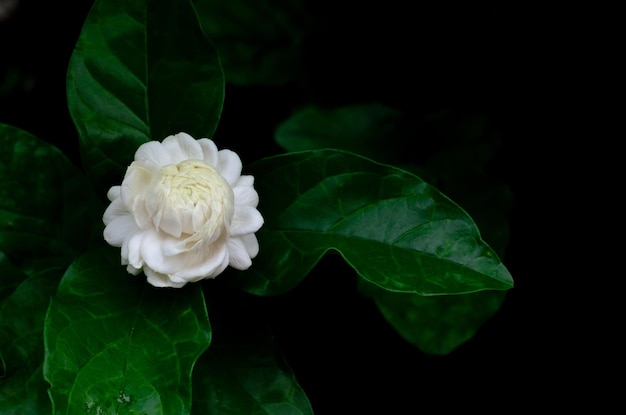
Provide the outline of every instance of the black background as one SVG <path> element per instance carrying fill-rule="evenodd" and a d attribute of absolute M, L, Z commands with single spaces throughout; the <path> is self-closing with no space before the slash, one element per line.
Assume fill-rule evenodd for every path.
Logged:
<path fill-rule="evenodd" d="M 448 108 L 484 114 L 501 130 L 504 144 L 491 172 L 512 188 L 514 204 L 510 217 L 510 241 L 504 261 L 516 281 L 499 312 L 484 325 L 473 339 L 445 357 L 424 355 L 399 337 L 370 303 L 356 294 L 354 273 L 338 257 L 326 257 L 306 280 L 289 294 L 258 303 L 275 318 L 275 332 L 287 358 L 317 414 L 377 412 L 386 413 L 416 413 L 436 405 L 441 410 L 472 409 L 497 412 L 513 409 L 565 408 L 583 401 L 606 402 L 605 393 L 591 393 L 587 386 L 599 379 L 600 355 L 586 346 L 608 341 L 584 308 L 593 307 L 589 299 L 573 298 L 564 281 L 576 284 L 576 272 L 556 265 L 563 261 L 575 262 L 576 253 L 559 251 L 563 217 L 556 203 L 572 197 L 561 184 L 569 182 L 569 172 L 555 167 L 554 158 L 567 156 L 566 141 L 559 132 L 563 105 L 570 97 L 562 62 L 569 38 L 559 33 L 554 13 L 513 7 L 496 7 L 483 3 L 460 7 L 423 4 L 411 13 L 388 6 L 384 12 L 348 2 L 319 2 L 317 12 L 328 16 L 328 25 L 321 36 L 306 46 L 312 51 L 307 65 L 313 84 L 307 92 L 292 84 L 280 87 L 227 87 L 223 115 L 215 137 L 240 149 L 244 164 L 281 151 L 271 140 L 275 124 L 285 119 L 295 105 L 306 100 L 329 104 L 343 104 L 368 99 L 425 112 Z M 13 70 L 20 74 L 19 85 L 0 98 L 0 122 L 18 126 L 58 146 L 79 166 L 77 135 L 66 108 L 65 77 L 68 60 L 91 2 L 38 2 L 23 0 L 12 18 L 0 23 L 0 81 Z M 263 138 L 264 145 L 244 146 L 246 137 Z M 388 82 L 371 83 L 372 75 Z M 408 44 L 419 53 L 406 53 Z"/>

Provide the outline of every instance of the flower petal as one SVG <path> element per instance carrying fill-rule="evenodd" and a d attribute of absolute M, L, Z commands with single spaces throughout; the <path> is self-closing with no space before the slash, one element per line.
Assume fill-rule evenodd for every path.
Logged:
<path fill-rule="evenodd" d="M 235 186 L 233 190 L 235 205 L 244 206 L 257 207 L 259 200 L 259 196 L 255 189 L 249 186 Z"/>
<path fill-rule="evenodd" d="M 117 247 L 121 247 L 124 241 L 139 229 L 136 224 L 134 218 L 129 214 L 118 216 L 108 223 L 103 232 L 104 239 L 111 245 Z"/>
<path fill-rule="evenodd" d="M 129 237 L 124 240 L 121 247 L 121 265 L 128 265 L 128 266 L 133 268 L 134 269 L 139 269 L 129 265 L 128 256 L 129 258 L 129 249 L 128 244 L 131 238 Z"/>
<path fill-rule="evenodd" d="M 199 248 L 180 255 L 180 257 L 185 257 L 184 266 L 171 275 L 190 281 L 197 281 L 204 278 L 211 278 L 220 274 L 228 265 L 228 251 L 226 243 L 213 243 L 206 249 Z"/>
<path fill-rule="evenodd" d="M 155 271 L 164 274 L 169 274 L 175 271 L 177 266 L 175 257 L 164 257 L 162 250 L 163 241 L 169 237 L 159 233 L 153 229 L 148 229 L 143 232 L 144 234 L 140 249 L 140 255 L 147 267 L 151 268 Z"/>
<path fill-rule="evenodd" d="M 188 232 L 191 233 L 199 231 L 202 227 L 207 219 L 206 213 L 209 212 L 209 206 L 205 200 L 200 200 L 202 201 L 197 202 L 192 211 L 191 216 L 191 222 L 192 232 Z"/>
<path fill-rule="evenodd" d="M 241 160 L 237 154 L 232 151 L 228 150 L 220 150 L 218 153 L 218 160 L 216 168 L 219 174 L 232 186 L 236 183 L 239 178 L 241 174 L 242 168 L 242 164 Z"/>
<path fill-rule="evenodd" d="M 117 218 L 121 216 L 130 214 L 127 209 L 120 197 L 117 198 L 112 200 L 112 201 L 106 209 L 103 215 L 103 222 L 106 226 L 112 221 Z"/>
<path fill-rule="evenodd" d="M 203 156 L 203 161 L 213 167 L 216 167 L 218 162 L 218 151 L 217 147 L 213 141 L 207 138 L 203 138 L 198 141 L 202 149 L 204 157 Z"/>
<path fill-rule="evenodd" d="M 211 279 L 216 277 L 219 275 L 228 267 L 229 261 L 228 249 L 226 244 L 222 244 L 223 252 L 223 256 L 221 256 L 221 263 L 214 267 L 210 273 L 205 274 L 201 278 L 197 277 L 187 279 L 191 282 L 196 282 L 202 279 Z"/>
<path fill-rule="evenodd" d="M 248 206 L 235 206 L 233 218 L 231 223 L 230 232 L 231 236 L 236 236 L 255 232 L 260 229 L 264 222 L 263 218 L 256 208 Z"/>
<path fill-rule="evenodd" d="M 144 270 L 148 282 L 152 285 L 159 288 L 169 287 L 170 288 L 179 288 L 183 287 L 186 283 L 174 282 L 165 274 L 159 273 L 153 270 L 148 267 L 147 266 Z"/>
<path fill-rule="evenodd" d="M 241 186 L 247 186 L 252 187 L 254 183 L 254 177 L 250 175 L 241 175 L 239 179 L 237 181 L 234 186 L 236 187 Z"/>
<path fill-rule="evenodd" d="M 248 234 L 239 236 L 244 244 L 249 255 L 253 259 L 258 255 L 259 249 L 259 244 L 256 235 L 251 233 L 252 234 Z"/>
<path fill-rule="evenodd" d="M 113 201 L 116 199 L 121 197 L 121 186 L 112 186 L 107 193 L 107 197 L 109 201 Z"/>
<path fill-rule="evenodd" d="M 138 269 L 129 264 L 126 269 L 128 273 L 132 274 L 133 275 L 138 275 L 142 270 L 143 269 Z"/>
<path fill-rule="evenodd" d="M 244 243 L 241 238 L 237 237 L 233 237 L 228 241 L 229 261 L 229 265 L 236 269 L 243 270 L 247 269 L 252 265 L 252 261 Z"/>
<path fill-rule="evenodd" d="M 159 219 L 158 227 L 165 232 L 177 238 L 181 237 L 183 225 L 182 213 L 179 209 L 173 208 L 162 208 L 162 214 Z"/>
<path fill-rule="evenodd" d="M 194 278 L 200 279 L 210 274 L 214 271 L 222 264 L 227 253 L 226 244 L 219 241 L 208 246 L 198 245 L 195 249 L 175 255 L 170 256 L 164 255 L 164 248 L 171 244 L 167 241 L 171 238 L 161 234 L 153 230 L 146 230 L 141 246 L 141 255 L 147 266 L 157 272 L 164 274 L 171 275 L 188 280 Z"/>
<path fill-rule="evenodd" d="M 144 262 L 141 253 L 142 241 L 143 243 L 145 232 L 137 232 L 129 238 L 127 243 L 128 255 L 128 263 L 137 269 L 143 268 Z"/>
<path fill-rule="evenodd" d="M 194 248 L 194 244 L 185 244 L 185 240 L 181 240 L 173 237 L 169 236 L 163 238 L 161 242 L 162 243 L 161 248 L 162 252 L 165 257 L 172 257 L 189 251 Z"/>
<path fill-rule="evenodd" d="M 265 222 L 256 207 L 260 198 L 254 187 L 254 176 L 242 175 L 242 162 L 237 154 L 229 150 L 219 150 L 213 141 L 207 138 L 196 140 L 187 133 L 182 132 L 167 137 L 161 142 L 148 142 L 139 147 L 121 185 L 111 187 L 107 194 L 110 204 L 103 214 L 104 237 L 112 246 L 121 246 L 121 261 L 131 275 L 144 272 L 149 283 L 158 287 L 181 287 L 190 282 L 216 277 L 229 265 L 241 270 L 249 268 L 259 251 L 258 240 L 254 234 Z M 217 185 L 216 196 L 211 198 L 200 197 L 187 199 L 182 186 L 193 186 L 197 171 L 189 174 L 188 167 L 197 167 L 200 162 L 206 163 L 215 169 L 224 181 L 219 180 L 219 186 L 212 182 L 207 184 L 198 179 L 209 187 Z M 193 161 L 188 164 L 182 161 Z"/>
<path fill-rule="evenodd" d="M 158 167 L 154 164 L 142 161 L 135 161 L 128 168 L 120 190 L 121 198 L 125 205 L 127 210 L 133 214 L 139 227 L 143 228 L 150 220 L 151 215 L 146 209 L 146 194 L 152 186 L 152 183 L 158 175 Z"/>
<path fill-rule="evenodd" d="M 185 160 L 202 160 L 204 156 L 201 146 L 193 137 L 186 133 L 182 132 L 175 135 L 167 137 L 163 142 L 163 145 L 172 156 L 173 160 L 173 163 L 177 164 Z"/>
<path fill-rule="evenodd" d="M 148 141 L 150 142 L 143 143 L 137 150 L 135 154 L 135 161 L 146 161 L 151 162 L 159 166 L 163 166 L 165 165 L 172 164 L 172 157 L 163 144 L 157 141 Z"/>
<path fill-rule="evenodd" d="M 145 193 L 156 175 L 158 175 L 158 167 L 154 164 L 143 161 L 136 161 L 131 163 L 126 172 L 120 190 L 120 196 L 128 208 L 132 211 L 137 203 L 137 198 Z"/>

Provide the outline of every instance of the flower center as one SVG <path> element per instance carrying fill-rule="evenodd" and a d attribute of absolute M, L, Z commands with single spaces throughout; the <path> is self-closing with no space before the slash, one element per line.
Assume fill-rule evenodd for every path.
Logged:
<path fill-rule="evenodd" d="M 205 240 L 211 242 L 217 239 L 230 225 L 234 210 L 234 197 L 232 189 L 226 181 L 214 168 L 200 160 L 186 160 L 176 165 L 166 165 L 160 169 L 160 179 L 153 193 L 160 207 L 153 218 L 154 224 L 163 231 L 178 238 L 183 234 L 193 235 L 195 240 Z"/>

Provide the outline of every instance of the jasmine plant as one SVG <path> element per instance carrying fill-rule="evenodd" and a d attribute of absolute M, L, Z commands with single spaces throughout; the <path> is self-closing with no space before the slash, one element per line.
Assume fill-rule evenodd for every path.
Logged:
<path fill-rule="evenodd" d="M 236 58 L 246 59 L 219 43 L 219 3 L 208 0 L 96 0 L 84 23 L 67 69 L 67 105 L 79 138 L 81 165 L 75 165 L 57 148 L 27 131 L 7 124 L 0 124 L 0 413 L 59 414 L 313 414 L 312 406 L 280 349 L 256 298 L 269 301 L 294 291 L 327 255 L 339 258 L 354 272 L 358 294 L 370 299 L 393 329 L 419 352 L 445 355 L 472 338 L 481 325 L 498 311 L 514 281 L 501 259 L 506 239 L 505 226 L 484 227 L 495 247 L 487 243 L 469 210 L 473 203 L 459 204 L 437 187 L 438 183 L 475 194 L 497 196 L 502 189 L 485 188 L 476 180 L 468 184 L 463 178 L 477 177 L 458 155 L 477 150 L 470 145 L 442 153 L 423 165 L 396 161 L 406 135 L 401 130 L 405 117 L 400 111 L 374 102 L 323 109 L 313 105 L 301 108 L 277 126 L 274 141 L 283 151 L 245 164 L 243 155 L 264 142 L 252 136 L 246 149 L 215 135 L 223 113 L 231 111 L 225 99 L 226 81 L 245 82 L 246 75 Z M 474 209 L 482 223 L 496 222 L 507 210 L 492 202 L 490 210 Z M 250 76 L 256 81 L 271 72 L 260 65 Z M 330 273 L 326 277 L 329 285 L 346 275 Z M 450 164 L 466 168 L 462 176 L 455 176 Z M 486 155 L 478 150 L 474 162 Z"/>

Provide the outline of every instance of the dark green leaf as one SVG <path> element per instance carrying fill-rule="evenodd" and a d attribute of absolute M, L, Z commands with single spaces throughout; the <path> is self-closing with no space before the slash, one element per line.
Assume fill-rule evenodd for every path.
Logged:
<path fill-rule="evenodd" d="M 163 140 L 166 136 L 184 131 L 198 138 L 213 136 L 222 110 L 224 87 L 223 74 L 217 53 L 203 34 L 189 0 L 160 1 L 156 0 L 129 1 L 123 0 L 97 0 L 86 19 L 69 65 L 67 90 L 69 110 L 80 135 L 80 142 L 85 167 L 105 192 L 110 185 L 119 181 L 139 145 L 150 140 Z"/>
<path fill-rule="evenodd" d="M 480 237 L 479 231 L 467 213 L 436 189 L 410 173 L 393 167 L 376 163 L 366 158 L 338 150 L 321 150 L 288 154 L 264 159 L 250 166 L 249 172 L 256 176 L 256 183 L 261 199 L 260 210 L 265 216 L 265 224 L 259 233 L 261 251 L 251 270 L 238 274 L 239 282 L 244 289 L 259 294 L 274 294 L 287 291 L 299 283 L 327 250 L 338 250 L 348 263 L 365 279 L 387 290 L 427 295 L 458 294 L 486 290 L 503 290 L 512 287 L 513 279 L 496 254 Z"/>
<path fill-rule="evenodd" d="M 0 413 L 41 414 L 50 412 L 50 404 L 41 370 L 43 362 L 43 326 L 49 298 L 55 291 L 61 276 L 73 257 L 85 249 L 93 235 L 94 222 L 101 211 L 84 176 L 59 150 L 24 131 L 7 125 L 0 125 L 0 357 L 1 364 L 0 383 Z"/>
<path fill-rule="evenodd" d="M 210 349 L 203 354 L 195 366 L 193 376 L 194 387 L 193 414 L 202 415 L 241 415 L 272 415 L 277 414 L 312 415 L 312 410 L 306 395 L 299 385 L 291 369 L 287 364 L 274 338 L 268 329 L 261 313 L 253 308 L 248 301 L 224 297 L 224 290 L 220 290 L 219 294 L 208 300 L 214 331 L 213 340 Z"/>
<path fill-rule="evenodd" d="M 28 277 L 13 265 L 3 252 L 0 252 L 0 305 L 6 297 L 10 296 L 19 285 L 23 281 Z"/>
<path fill-rule="evenodd" d="M 408 135 L 403 122 L 405 116 L 398 110 L 375 103 L 332 108 L 321 108 L 314 106 L 307 107 L 297 112 L 278 126 L 275 135 L 276 142 L 288 152 L 332 148 L 346 150 L 385 163 L 394 162 L 398 152 L 405 150 Z"/>
<path fill-rule="evenodd" d="M 480 229 L 484 239 L 503 257 L 508 238 L 508 216 L 511 206 L 510 192 L 505 185 L 496 183 L 487 175 L 486 166 L 495 156 L 499 144 L 498 139 L 485 116 L 458 114 L 450 111 L 441 111 L 411 120 L 396 110 L 373 104 L 323 109 L 310 107 L 296 114 L 282 124 L 276 132 L 276 140 L 285 150 L 294 151 L 330 147 L 343 149 L 369 156 L 377 160 L 399 164 L 423 162 L 411 170 L 418 170 L 470 213 Z M 497 311 L 504 298 L 504 292 L 486 291 L 469 295 L 425 297 L 415 294 L 395 293 L 375 287 L 361 279 L 360 287 L 368 287 L 366 294 L 373 298 L 386 319 L 403 337 L 424 351 L 434 354 L 446 354 L 470 338 L 488 317 Z M 422 144 L 417 147 L 419 154 L 413 154 L 405 145 L 411 141 Z"/>
<path fill-rule="evenodd" d="M 495 183 L 485 178 L 478 179 L 472 183 L 466 182 L 468 187 L 473 186 L 474 192 L 463 191 L 458 188 L 451 189 L 451 193 L 447 193 L 468 212 L 472 217 L 481 231 L 483 238 L 497 253 L 500 257 L 504 257 L 509 240 L 509 217 L 512 206 L 512 194 L 510 189 L 507 185 Z"/>
<path fill-rule="evenodd" d="M 14 127 L 0 124 L 0 248 L 13 263 L 28 274 L 37 270 L 44 269 L 54 263 L 68 265 L 76 254 L 83 251 L 92 236 L 92 225 L 101 211 L 85 178 L 77 168 L 56 148 L 46 143 L 27 132 Z"/>
<path fill-rule="evenodd" d="M 210 344 L 211 331 L 200 284 L 193 284 L 183 289 L 156 289 L 146 283 L 144 278 L 130 275 L 119 264 L 119 251 L 108 247 L 102 250 L 93 251 L 77 259 L 70 267 L 62 279 L 56 296 L 52 299 L 46 318 L 44 337 L 46 348 L 44 375 L 51 385 L 50 393 L 56 413 L 113 413 L 180 414 L 189 413 L 191 406 L 191 375 L 194 362 Z"/>
<path fill-rule="evenodd" d="M 469 212 L 479 227 L 484 238 L 500 257 L 504 255 L 508 239 L 508 217 L 511 207 L 511 193 L 506 185 L 498 183 L 488 176 L 486 166 L 495 156 L 498 146 L 498 140 L 485 117 L 462 115 L 444 111 L 421 117 L 416 131 L 423 139 L 432 140 L 436 148 L 423 166 L 423 171 Z M 394 293 L 363 283 L 360 288 L 367 287 L 363 291 L 373 299 L 386 319 L 402 337 L 425 352 L 432 354 L 447 354 L 474 336 L 483 323 L 498 311 L 507 294 L 503 291 L 490 291 L 454 296 L 425 297 L 412 294 Z"/>
<path fill-rule="evenodd" d="M 194 371 L 194 404 L 192 413 L 200 415 L 209 414 L 234 415 L 313 414 L 312 410 L 304 392 L 298 384 L 291 370 L 286 364 L 272 339 L 256 339 L 250 343 L 228 344 L 214 344 L 199 360 Z"/>
<path fill-rule="evenodd" d="M 208 38 L 215 44 L 221 57 L 228 82 L 241 85 L 273 85 L 282 84 L 295 78 L 301 58 L 303 38 L 313 26 L 310 14 L 305 12 L 305 3 L 301 0 L 282 0 L 278 1 L 262 0 L 233 0 L 229 1 L 209 0 L 193 0 L 201 24 Z"/>
<path fill-rule="evenodd" d="M 458 114 L 450 111 L 441 111 L 423 117 L 418 121 L 416 129 L 418 134 L 426 140 L 432 140 L 436 147 L 423 165 L 423 170 L 434 184 L 467 210 L 480 228 L 484 238 L 496 251 L 500 256 L 504 255 L 509 236 L 508 232 L 509 228 L 508 217 L 512 204 L 511 192 L 507 185 L 499 182 L 489 174 L 489 164 L 494 160 L 501 145 L 500 136 L 486 117 L 479 115 Z"/>
<path fill-rule="evenodd" d="M 48 384 L 43 380 L 41 357 L 40 355 L 40 365 L 31 373 L 25 368 L 21 368 L 6 379 L 0 379 L 0 412 L 4 415 L 40 415 L 51 414 L 52 410 L 49 397 L 47 392 Z"/>
<path fill-rule="evenodd" d="M 437 187 L 468 211 L 477 224 L 484 238 L 499 255 L 503 257 L 508 239 L 508 217 L 511 207 L 511 192 L 505 184 L 495 182 L 487 173 L 487 166 L 496 156 L 500 143 L 499 137 L 486 117 L 479 115 L 458 114 L 452 111 L 440 111 L 412 119 L 401 111 L 378 104 L 360 104 L 349 106 L 330 108 L 308 107 L 296 113 L 279 126 L 275 134 L 276 142 L 289 152 L 329 148 L 342 149 L 368 157 L 377 161 L 400 166 L 413 172 L 419 171 L 419 175 Z M 415 153 L 406 144 L 412 142 L 420 144 Z"/>
<path fill-rule="evenodd" d="M 47 389 L 48 385 L 43 378 L 42 369 L 44 349 L 43 338 L 44 319 L 50 298 L 54 293 L 63 270 L 58 268 L 53 268 L 28 276 L 13 268 L 12 275 L 4 272 L 10 270 L 4 266 L 1 281 L 20 281 L 11 292 L 0 304 L 0 414 L 28 414 L 37 415 L 50 413 L 51 409 Z"/>
<path fill-rule="evenodd" d="M 423 296 L 415 294 L 391 292 L 363 281 L 360 285 L 362 292 L 372 297 L 385 318 L 398 332 L 403 338 L 423 351 L 430 354 L 445 355 L 472 338 L 485 321 L 493 315 L 500 307 L 506 295 L 506 291 L 484 291 L 460 295 L 438 296 Z"/>

